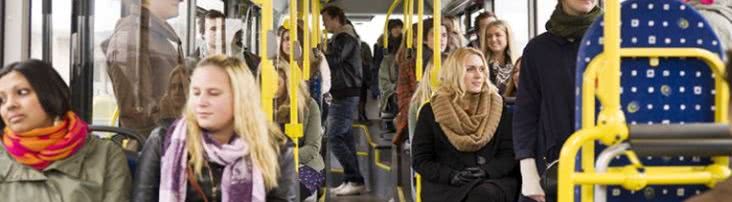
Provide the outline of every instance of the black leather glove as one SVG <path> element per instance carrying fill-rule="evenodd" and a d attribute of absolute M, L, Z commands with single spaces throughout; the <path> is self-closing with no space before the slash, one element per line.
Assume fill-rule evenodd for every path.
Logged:
<path fill-rule="evenodd" d="M 469 172 L 471 171 L 462 170 L 464 171 L 459 171 L 454 173 L 451 178 L 450 183 L 450 185 L 459 186 L 461 186 L 470 182 L 475 179 L 470 175 L 473 175 Z"/>
<path fill-rule="evenodd" d="M 479 167 L 469 167 L 465 169 L 465 171 L 469 171 L 471 173 L 471 177 L 475 178 L 476 179 L 483 179 L 487 178 L 487 174 L 486 171 Z"/>

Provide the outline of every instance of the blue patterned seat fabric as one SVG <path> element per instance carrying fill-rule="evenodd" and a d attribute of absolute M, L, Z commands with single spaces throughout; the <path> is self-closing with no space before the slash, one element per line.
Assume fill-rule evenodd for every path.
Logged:
<path fill-rule="evenodd" d="M 707 122 L 714 122 L 714 96 L 715 92 L 714 75 L 709 67 L 701 60 L 694 58 L 661 58 L 658 66 L 651 66 L 648 58 L 624 58 L 621 62 L 621 105 L 628 124 L 677 124 Z M 676 0 L 629 0 L 621 4 L 621 48 L 640 47 L 689 47 L 705 49 L 723 57 L 720 42 L 704 18 L 690 6 Z M 708 189 L 701 184 L 691 186 L 649 186 L 640 191 L 633 192 L 617 186 L 608 186 L 608 202 L 651 201 L 680 201 Z M 581 93 L 582 75 L 590 61 L 603 51 L 603 20 L 600 18 L 591 26 L 581 42 L 577 60 L 576 83 L 577 87 L 575 125 L 578 130 L 581 126 Z M 709 158 L 686 156 L 674 157 L 640 157 L 644 165 L 689 165 L 710 164 Z M 611 166 L 620 166 L 629 164 L 624 156 L 612 161 Z M 606 147 L 597 146 L 596 155 Z"/>

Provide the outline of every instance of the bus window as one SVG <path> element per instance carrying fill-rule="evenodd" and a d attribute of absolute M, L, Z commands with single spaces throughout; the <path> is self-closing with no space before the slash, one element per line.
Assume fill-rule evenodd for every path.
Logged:
<path fill-rule="evenodd" d="M 67 1 L 45 1 L 51 3 L 51 18 L 46 22 L 50 24 L 50 44 L 46 44 L 51 52 L 50 61 L 67 84 L 69 84 L 70 76 L 70 53 L 70 37 L 71 15 L 71 2 Z M 30 58 L 43 59 L 43 50 L 44 46 L 43 35 L 44 32 L 43 27 L 44 20 L 43 9 L 44 0 L 31 0 L 31 50 Z"/>
<path fill-rule="evenodd" d="M 545 32 L 546 30 L 545 26 L 546 22 L 550 19 L 551 15 L 554 10 L 556 6 L 556 1 L 537 1 L 537 34 L 540 34 Z"/>
<path fill-rule="evenodd" d="M 518 50 L 523 50 L 523 48 L 529 40 L 528 23 L 528 1 L 495 1 L 495 12 L 499 19 L 503 20 L 509 23 L 511 27 L 515 37 L 515 42 L 518 47 Z"/>
<path fill-rule="evenodd" d="M 94 124 L 106 125 L 119 123 L 121 127 L 131 129 L 146 137 L 156 125 L 156 121 L 163 117 L 180 115 L 178 104 L 173 103 L 165 104 L 160 104 L 165 94 L 170 91 L 169 86 L 171 76 L 176 73 L 185 73 L 183 49 L 184 34 L 186 34 L 185 3 L 177 0 L 99 0 L 95 2 L 94 49 L 94 87 L 93 120 Z M 112 123 L 115 109 L 119 110 L 118 122 Z M 184 102 L 184 99 L 171 99 L 180 103 Z M 170 93 L 171 97 L 180 94 Z"/>

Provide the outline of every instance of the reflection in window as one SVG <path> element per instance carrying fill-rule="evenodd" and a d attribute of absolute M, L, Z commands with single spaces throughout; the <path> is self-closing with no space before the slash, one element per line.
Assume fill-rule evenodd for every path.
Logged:
<path fill-rule="evenodd" d="M 183 61 L 181 36 L 185 33 L 185 16 L 179 16 L 185 12 L 184 8 L 178 0 L 154 0 L 143 6 L 134 1 L 106 0 L 95 1 L 94 60 L 95 77 L 94 82 L 94 120 L 101 124 L 109 124 L 114 112 L 115 107 L 119 106 L 119 122 L 121 127 L 132 129 L 143 135 L 149 134 L 157 121 L 164 118 L 175 117 L 180 114 L 180 108 L 185 101 L 185 97 L 181 90 L 188 90 L 178 85 L 185 85 L 185 83 L 173 81 L 169 78 L 183 78 L 178 74 L 185 74 Z"/>

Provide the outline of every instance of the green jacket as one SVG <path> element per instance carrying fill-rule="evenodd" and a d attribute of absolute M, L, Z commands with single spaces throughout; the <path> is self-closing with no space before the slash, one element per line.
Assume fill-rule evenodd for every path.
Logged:
<path fill-rule="evenodd" d="M 108 141 L 101 140 L 89 134 L 84 146 L 70 157 L 53 163 L 40 172 L 16 162 L 6 151 L 4 146 L 0 145 L 0 191 L 1 201 L 18 202 L 24 201 L 43 202 L 103 202 L 129 201 L 132 180 L 125 156 L 121 148 Z"/>
<path fill-rule="evenodd" d="M 313 99 L 309 99 L 308 104 L 309 109 L 303 121 L 304 134 L 299 153 L 300 163 L 319 171 L 323 170 L 325 166 L 324 163 L 323 158 L 320 153 L 322 139 L 321 116 L 320 110 L 317 104 Z"/>

